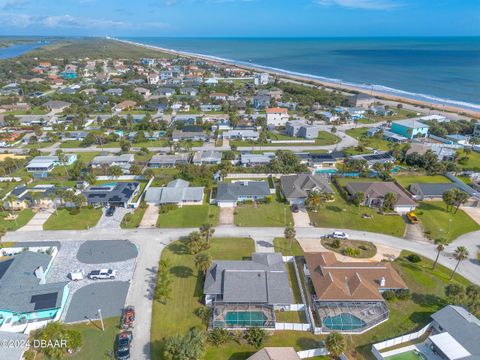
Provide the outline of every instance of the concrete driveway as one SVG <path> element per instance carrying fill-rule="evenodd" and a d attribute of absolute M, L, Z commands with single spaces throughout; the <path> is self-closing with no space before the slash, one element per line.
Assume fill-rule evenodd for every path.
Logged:
<path fill-rule="evenodd" d="M 221 207 L 220 209 L 219 222 L 222 225 L 233 225 L 234 223 L 234 208 Z"/>
<path fill-rule="evenodd" d="M 125 214 L 133 212 L 133 209 L 128 209 L 120 207 L 117 207 L 113 216 L 108 217 L 106 214 L 107 208 L 102 208 L 102 215 L 98 222 L 94 228 L 95 229 L 101 229 L 105 228 L 108 229 L 120 229 L 120 225 L 123 218 Z"/>
<path fill-rule="evenodd" d="M 143 217 L 139 225 L 139 228 L 152 228 L 156 227 L 157 220 L 159 215 L 159 206 L 155 205 L 148 205 Z"/>
<path fill-rule="evenodd" d="M 54 212 L 55 211 L 51 208 L 46 208 L 48 209 L 42 209 L 37 212 L 27 224 L 17 230 L 18 231 L 42 231 L 43 229 L 43 225 Z"/>
<path fill-rule="evenodd" d="M 476 207 L 474 207 L 462 206 L 461 209 L 462 210 L 468 214 L 473 220 L 479 224 L 480 224 L 480 208 Z"/>
<path fill-rule="evenodd" d="M 295 227 L 312 227 L 308 213 L 305 207 L 303 206 L 299 206 L 299 211 L 296 213 L 292 212 L 293 219 L 294 221 Z"/>

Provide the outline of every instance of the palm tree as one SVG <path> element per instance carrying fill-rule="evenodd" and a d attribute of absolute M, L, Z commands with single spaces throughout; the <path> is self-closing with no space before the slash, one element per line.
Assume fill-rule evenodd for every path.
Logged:
<path fill-rule="evenodd" d="M 313 211 L 317 211 L 319 206 L 320 206 L 321 201 L 321 197 L 319 192 L 315 191 L 311 191 L 308 195 L 306 200 L 305 203 L 308 209 Z"/>
<path fill-rule="evenodd" d="M 337 332 L 332 332 L 326 337 L 325 341 L 325 345 L 330 354 L 333 358 L 338 358 L 346 349 L 346 343 L 345 339 L 343 335 Z"/>
<path fill-rule="evenodd" d="M 123 173 L 123 172 L 120 166 L 116 165 L 114 165 L 109 168 L 109 175 L 113 177 L 117 177 L 122 175 Z"/>
<path fill-rule="evenodd" d="M 457 261 L 457 263 L 450 277 L 450 280 L 452 280 L 456 272 L 461 261 L 468 259 L 469 253 L 467 249 L 463 246 L 458 246 L 454 253 L 454 257 Z"/>
<path fill-rule="evenodd" d="M 291 249 L 293 240 L 295 239 L 296 233 L 295 228 L 291 226 L 287 226 L 284 231 L 284 235 L 288 242 L 289 246 L 290 250 Z"/>
<path fill-rule="evenodd" d="M 437 255 L 432 267 L 432 270 L 434 270 L 437 264 L 440 254 L 440 253 L 444 251 L 446 246 L 445 241 L 446 243 L 445 239 L 441 238 L 435 241 L 437 253 Z"/>
<path fill-rule="evenodd" d="M 456 205 L 455 214 L 456 214 L 460 206 L 466 202 L 469 196 L 466 192 L 457 189 L 453 189 L 457 191 L 454 192 L 454 201 Z"/>
<path fill-rule="evenodd" d="M 206 253 L 201 253 L 196 255 L 195 260 L 195 264 L 198 270 L 203 272 L 205 276 L 207 274 L 206 273 L 210 267 L 212 262 L 212 258 L 210 254 Z"/>
<path fill-rule="evenodd" d="M 201 225 L 200 230 L 201 235 L 205 238 L 206 243 L 209 244 L 209 241 L 211 237 L 214 234 L 215 230 L 212 224 L 208 223 L 204 223 L 206 224 Z"/>

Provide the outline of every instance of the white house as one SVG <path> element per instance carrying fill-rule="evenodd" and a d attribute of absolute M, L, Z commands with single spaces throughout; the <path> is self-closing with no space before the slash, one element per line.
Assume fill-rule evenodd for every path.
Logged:
<path fill-rule="evenodd" d="M 287 109 L 283 108 L 268 108 L 266 111 L 266 115 L 267 125 L 280 126 L 285 126 L 287 122 L 289 119 L 289 117 Z"/>

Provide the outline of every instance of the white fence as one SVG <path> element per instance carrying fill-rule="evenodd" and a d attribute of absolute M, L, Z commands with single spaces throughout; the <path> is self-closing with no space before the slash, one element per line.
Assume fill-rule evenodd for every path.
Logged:
<path fill-rule="evenodd" d="M 18 177 L 0 177 L 0 182 L 7 182 L 14 181 L 19 182 L 17 181 L 22 181 L 22 178 Z"/>
<path fill-rule="evenodd" d="M 383 358 L 380 352 L 381 350 L 392 347 L 421 338 L 431 327 L 430 323 L 423 328 L 416 332 L 404 335 L 378 343 L 372 345 L 372 352 L 377 359 L 382 360 Z"/>
<path fill-rule="evenodd" d="M 306 306 L 304 305 L 306 304 L 291 304 L 288 306 L 288 310 L 285 311 L 304 311 Z"/>
<path fill-rule="evenodd" d="M 278 323 L 278 321 L 275 325 L 275 330 L 285 330 L 298 331 L 302 331 L 309 332 L 311 329 L 311 325 L 308 323 Z"/>
<path fill-rule="evenodd" d="M 122 175 L 120 176 L 96 176 L 96 180 L 100 181 L 111 180 L 143 180 L 147 179 L 143 176 L 141 175 Z"/>
<path fill-rule="evenodd" d="M 325 349 L 327 348 L 314 348 L 316 349 L 311 349 L 297 352 L 297 355 L 302 359 L 310 358 L 320 356 L 324 356 L 328 355 L 329 352 Z"/>
<path fill-rule="evenodd" d="M 300 140 L 272 140 L 268 143 L 275 144 L 302 144 L 306 143 L 311 144 L 315 144 L 315 140 L 308 140 L 306 139 L 302 140 L 298 139 Z"/>

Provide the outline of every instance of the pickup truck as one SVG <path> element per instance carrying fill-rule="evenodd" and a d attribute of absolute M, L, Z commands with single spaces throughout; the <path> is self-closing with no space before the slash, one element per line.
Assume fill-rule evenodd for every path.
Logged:
<path fill-rule="evenodd" d="M 130 350 L 131 342 L 133 338 L 132 332 L 130 331 L 125 331 L 123 332 L 122 332 L 117 335 L 116 344 L 116 359 L 119 360 L 125 360 L 130 359 Z"/>
<path fill-rule="evenodd" d="M 117 274 L 116 270 L 108 269 L 101 269 L 99 270 L 94 270 L 89 273 L 88 277 L 93 280 L 102 279 L 115 279 L 117 275 Z"/>

